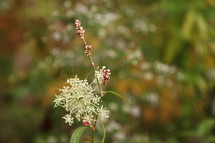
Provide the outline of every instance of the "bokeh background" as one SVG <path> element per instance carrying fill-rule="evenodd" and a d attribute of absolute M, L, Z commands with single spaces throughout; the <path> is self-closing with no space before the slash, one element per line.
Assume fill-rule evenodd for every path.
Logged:
<path fill-rule="evenodd" d="M 90 63 L 84 53 L 84 47 L 80 39 L 75 36 L 75 29 L 73 25 L 75 19 L 80 19 L 86 31 L 86 39 L 93 47 L 93 52 L 96 64 L 101 66 L 105 65 L 112 70 L 112 78 L 106 89 L 118 92 L 131 102 L 132 106 L 109 94 L 104 98 L 104 103 L 111 111 L 109 120 L 105 122 L 107 133 L 106 143 L 215 143 L 215 137 L 215 17 L 215 0 L 210 0 L 0 0 L 0 143 L 67 143 L 72 132 L 79 124 L 69 127 L 61 117 L 66 113 L 60 108 L 53 109 L 53 99 L 63 85 L 67 78 L 73 77 L 77 74 L 83 80 L 91 69 Z M 97 139 L 101 138 L 102 132 L 98 126 Z"/>

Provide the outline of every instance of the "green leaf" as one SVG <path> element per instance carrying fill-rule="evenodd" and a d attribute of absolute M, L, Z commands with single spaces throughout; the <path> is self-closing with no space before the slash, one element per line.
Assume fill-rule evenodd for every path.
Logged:
<path fill-rule="evenodd" d="M 202 37 L 201 36 L 202 39 L 207 38 L 208 33 L 208 29 L 207 24 L 205 21 L 204 17 L 199 13 L 198 14 L 196 18 L 196 22 L 198 27 L 199 33 Z"/>
<path fill-rule="evenodd" d="M 112 91 L 107 91 L 105 92 L 110 93 L 114 95 L 115 95 L 120 98 L 126 102 L 130 105 L 132 105 L 129 101 L 120 94 L 116 92 Z"/>
<path fill-rule="evenodd" d="M 90 128 L 88 127 L 83 126 L 78 128 L 73 132 L 73 133 L 70 139 L 70 143 L 79 143 L 83 133 L 87 130 L 86 129 Z"/>
<path fill-rule="evenodd" d="M 172 38 L 170 38 L 167 44 L 166 48 L 165 57 L 164 55 L 164 60 L 167 62 L 171 62 L 175 59 L 177 55 L 180 51 L 181 45 L 180 45 L 181 43 L 180 38 L 176 35 L 172 35 Z"/>
<path fill-rule="evenodd" d="M 213 128 L 215 124 L 215 120 L 213 119 L 209 119 L 202 121 L 202 122 L 199 126 L 197 130 L 197 134 L 196 132 L 197 136 L 203 136 L 209 133 Z"/>
<path fill-rule="evenodd" d="M 184 20 L 182 29 L 182 33 L 185 39 L 190 39 L 192 32 L 193 26 L 195 21 L 196 13 L 194 9 L 192 8 L 190 8 L 187 12 Z"/>

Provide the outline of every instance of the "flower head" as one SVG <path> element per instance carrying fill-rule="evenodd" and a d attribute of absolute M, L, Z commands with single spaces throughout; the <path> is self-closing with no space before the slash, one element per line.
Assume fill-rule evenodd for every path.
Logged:
<path fill-rule="evenodd" d="M 67 80 L 67 82 L 68 86 L 64 86 L 63 89 L 60 89 L 61 93 L 57 95 L 55 101 L 54 99 L 55 107 L 60 106 L 64 108 L 68 113 L 62 118 L 64 118 L 66 123 L 69 123 L 69 125 L 73 125 L 73 120 L 76 119 L 77 121 L 81 121 L 84 125 L 91 126 L 95 123 L 96 119 L 96 115 L 102 118 L 107 118 L 106 114 L 103 114 L 102 111 L 104 112 L 108 112 L 109 111 L 104 108 L 100 105 L 100 103 L 101 97 L 95 94 L 95 91 L 87 81 L 88 80 L 80 80 L 76 75 L 75 78 L 71 78 Z"/>

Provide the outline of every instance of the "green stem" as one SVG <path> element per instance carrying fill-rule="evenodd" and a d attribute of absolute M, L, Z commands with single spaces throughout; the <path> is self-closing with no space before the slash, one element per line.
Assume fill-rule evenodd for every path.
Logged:
<path fill-rule="evenodd" d="M 94 143 L 95 131 L 96 130 L 93 130 L 92 139 L 92 143 Z"/>
<path fill-rule="evenodd" d="M 96 70 L 96 68 L 92 55 L 91 55 L 89 56 L 88 57 L 91 62 L 91 64 L 94 70 L 94 74 Z M 102 88 L 100 84 L 98 79 L 96 77 L 97 82 L 100 92 L 100 96 L 103 96 Z M 86 47 L 87 45 L 87 43 L 84 37 L 82 38 L 81 39 Z"/>
<path fill-rule="evenodd" d="M 102 142 L 100 143 L 104 143 L 106 135 L 106 133 L 104 125 L 101 119 L 101 118 L 98 119 L 100 120 L 103 130 L 103 135 Z"/>

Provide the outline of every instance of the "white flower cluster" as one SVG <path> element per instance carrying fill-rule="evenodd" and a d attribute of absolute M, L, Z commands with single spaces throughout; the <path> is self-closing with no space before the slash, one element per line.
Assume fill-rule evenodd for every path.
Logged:
<path fill-rule="evenodd" d="M 91 86 L 92 85 L 87 82 L 87 80 L 80 80 L 76 75 L 75 78 L 71 78 L 67 80 L 67 82 L 68 86 L 62 87 L 64 88 L 59 90 L 62 92 L 58 95 L 56 95 L 56 99 L 54 100 L 55 106 L 55 107 L 60 106 L 64 108 L 69 113 L 64 116 L 65 122 L 71 125 L 74 123 L 74 119 L 78 120 L 76 121 L 81 121 L 84 125 L 93 127 L 96 121 L 96 117 L 104 118 L 108 118 L 109 111 L 105 109 L 101 104 L 100 106 L 101 101 L 101 97 L 97 95 L 96 94 L 94 90 Z"/>

